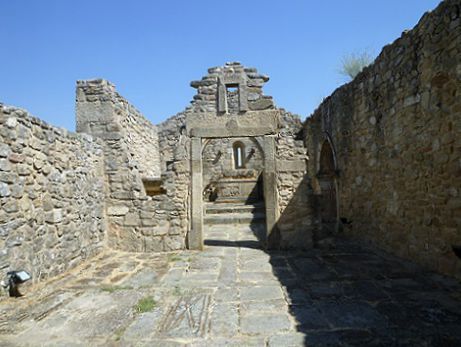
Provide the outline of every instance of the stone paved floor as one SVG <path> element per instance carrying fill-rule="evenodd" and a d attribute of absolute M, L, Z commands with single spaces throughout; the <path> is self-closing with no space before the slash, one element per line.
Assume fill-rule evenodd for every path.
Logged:
<path fill-rule="evenodd" d="M 68 273 L 35 288 L 26 288 L 27 295 L 18 299 L 8 298 L 0 302 L 0 346 L 271 346 L 461 346 L 461 287 L 458 282 L 424 271 L 413 265 L 381 253 L 361 248 L 343 239 L 333 250 L 268 254 L 259 249 L 257 238 L 249 228 L 232 226 L 213 226 L 208 230 L 205 252 L 188 251 L 166 254 L 136 254 L 110 251 Z M 156 300 L 151 311 L 142 312 L 146 307 L 137 304 L 145 297 Z"/>

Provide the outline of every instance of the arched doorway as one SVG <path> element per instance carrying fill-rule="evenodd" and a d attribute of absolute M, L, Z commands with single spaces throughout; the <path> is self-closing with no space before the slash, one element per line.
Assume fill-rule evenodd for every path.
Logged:
<path fill-rule="evenodd" d="M 319 211 L 322 228 L 324 232 L 332 233 L 337 231 L 338 221 L 338 211 L 337 188 L 337 169 L 335 157 L 333 149 L 329 140 L 328 139 L 323 142 L 320 152 L 319 161 L 319 169 L 317 175 L 320 188 L 319 205 Z"/>

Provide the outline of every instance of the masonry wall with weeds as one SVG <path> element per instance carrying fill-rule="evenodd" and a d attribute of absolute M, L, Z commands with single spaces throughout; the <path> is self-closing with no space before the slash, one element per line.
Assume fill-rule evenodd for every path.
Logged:
<path fill-rule="evenodd" d="M 393 253 L 416 261 L 431 269 L 461 277 L 461 263 L 452 250 L 452 245 L 461 245 L 461 32 L 460 1 L 445 0 L 433 12 L 425 14 L 413 30 L 405 32 L 392 44 L 385 47 L 372 66 L 367 68 L 351 82 L 338 89 L 326 99 L 305 123 L 306 137 L 310 155 L 310 176 L 315 178 L 319 170 L 319 154 L 325 141 L 329 141 L 335 150 L 339 204 L 339 216 L 350 223 L 344 229 L 349 233 L 383 247 Z"/>

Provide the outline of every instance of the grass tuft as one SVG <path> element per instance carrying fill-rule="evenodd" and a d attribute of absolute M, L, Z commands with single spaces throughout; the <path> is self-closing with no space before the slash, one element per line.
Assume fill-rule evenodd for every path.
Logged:
<path fill-rule="evenodd" d="M 157 303 L 156 302 L 153 297 L 148 296 L 141 299 L 138 302 L 135 306 L 134 308 L 136 313 L 143 313 L 152 311 L 155 307 Z"/>

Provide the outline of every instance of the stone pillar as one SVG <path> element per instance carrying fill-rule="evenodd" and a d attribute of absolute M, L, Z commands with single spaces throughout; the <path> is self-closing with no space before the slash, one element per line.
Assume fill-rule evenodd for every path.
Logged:
<path fill-rule="evenodd" d="M 200 137 L 193 137 L 191 140 L 191 173 L 192 195 L 191 207 L 192 211 L 191 220 L 191 229 L 188 235 L 188 245 L 189 249 L 198 250 L 203 250 L 203 217 L 202 194 L 202 142 Z"/>
<path fill-rule="evenodd" d="M 264 247 L 273 247 L 276 245 L 269 245 L 268 242 L 272 233 L 276 233 L 276 224 L 278 217 L 278 203 L 276 187 L 277 187 L 276 175 L 275 152 L 275 137 L 270 135 L 268 136 L 264 136 L 264 149 L 263 147 L 264 155 L 264 174 L 263 178 L 264 192 L 266 215 L 266 224 L 267 232 Z"/>
<path fill-rule="evenodd" d="M 243 80 L 243 81 L 239 83 L 239 110 L 240 112 L 244 112 L 248 111 L 248 97 L 247 84 L 245 80 Z"/>
<path fill-rule="evenodd" d="M 222 79 L 219 79 L 218 82 L 218 112 L 222 112 L 223 113 L 227 112 L 227 104 L 226 87 Z"/>

